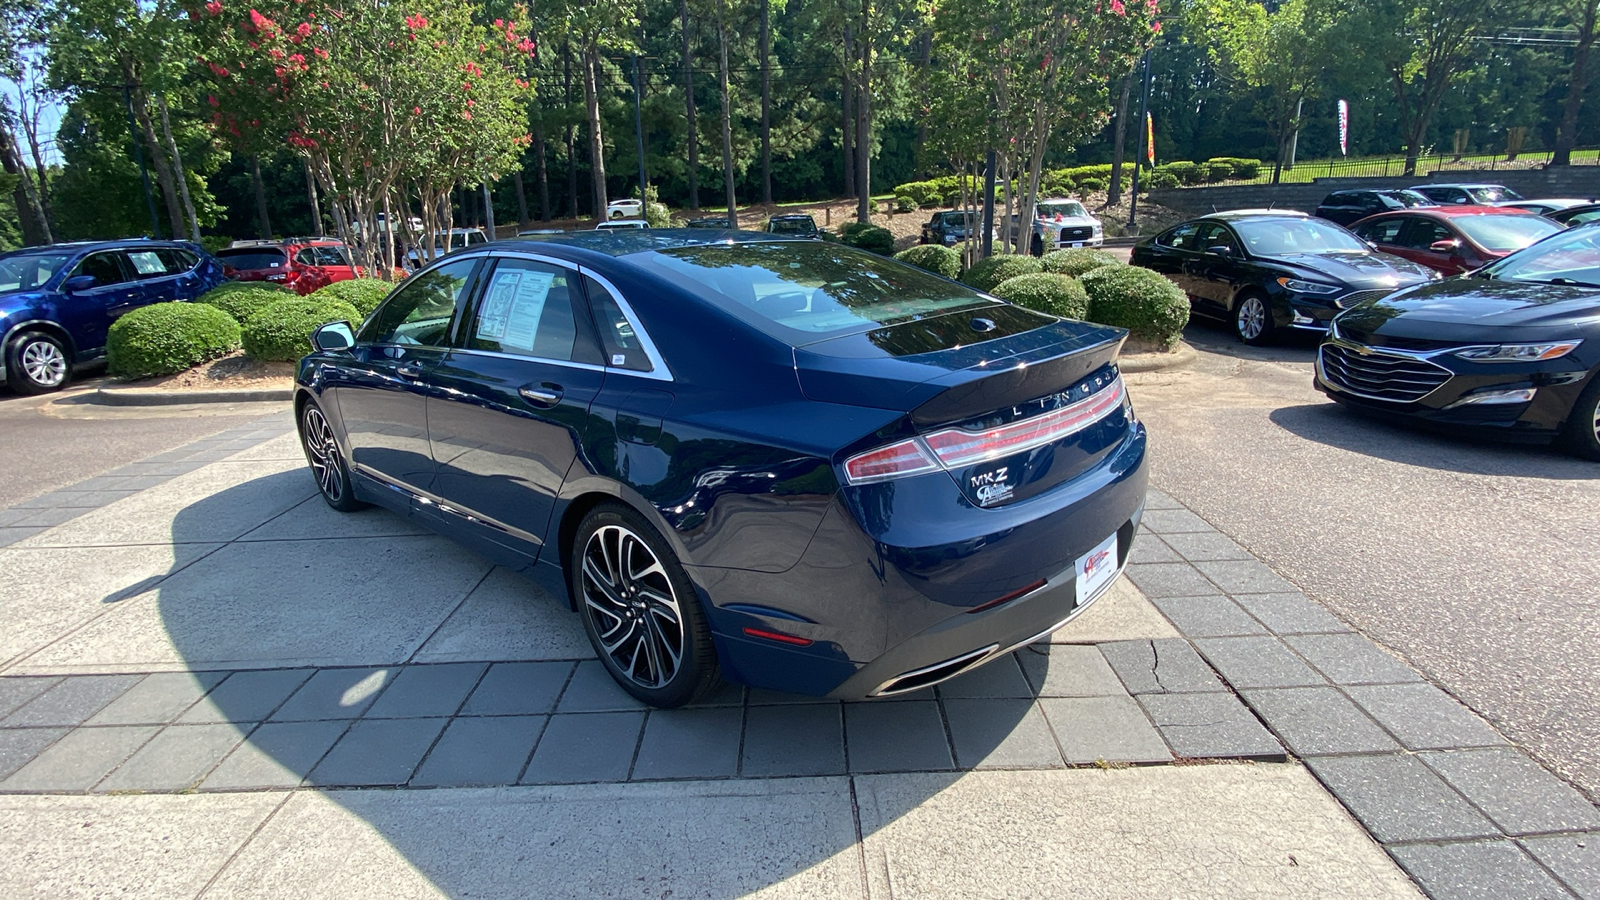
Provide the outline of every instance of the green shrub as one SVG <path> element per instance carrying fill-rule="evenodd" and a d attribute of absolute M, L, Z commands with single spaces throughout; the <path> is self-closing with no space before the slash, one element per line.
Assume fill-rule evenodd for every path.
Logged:
<path fill-rule="evenodd" d="M 1174 189 L 1180 187 L 1180 181 L 1173 173 L 1157 170 L 1143 177 L 1140 187 L 1146 191 Z"/>
<path fill-rule="evenodd" d="M 226 282 L 200 296 L 196 302 L 216 307 L 229 315 L 241 325 L 257 312 L 286 296 L 295 296 L 293 291 L 283 286 L 264 282 Z"/>
<path fill-rule="evenodd" d="M 990 291 L 1005 280 L 1021 275 L 1038 273 L 1042 271 L 1041 265 L 1038 259 L 1031 256 L 1011 255 L 996 255 L 979 261 L 960 275 L 960 281 L 981 291 Z"/>
<path fill-rule="evenodd" d="M 1230 178 L 1247 180 L 1257 178 L 1264 164 L 1260 160 L 1244 158 L 1221 157 L 1208 160 L 1207 164 L 1227 164 L 1230 168 Z"/>
<path fill-rule="evenodd" d="M 1086 178 L 1077 183 L 1077 191 L 1080 195 L 1085 196 L 1097 192 L 1105 191 L 1109 184 L 1109 179 L 1091 178 Z"/>
<path fill-rule="evenodd" d="M 1204 176 L 1204 171 L 1201 165 L 1190 161 L 1171 161 L 1156 167 L 1155 172 L 1165 172 L 1174 176 L 1181 185 L 1188 186 L 1199 184 Z"/>
<path fill-rule="evenodd" d="M 947 278 L 955 279 L 960 272 L 961 258 L 959 253 L 952 248 L 939 245 L 930 244 L 915 246 L 895 254 L 893 258 Z"/>
<path fill-rule="evenodd" d="M 1066 318 L 1085 319 L 1088 309 L 1088 297 L 1083 286 L 1076 279 L 1064 275 L 1045 273 L 1037 273 L 1012 277 L 996 286 L 992 293 L 996 296 L 1023 307 Z"/>
<path fill-rule="evenodd" d="M 1086 248 L 1074 248 L 1053 251 L 1041 257 L 1040 262 L 1044 272 L 1069 276 L 1077 278 L 1094 269 L 1106 266 L 1123 265 L 1122 261 L 1114 255 L 1105 251 Z"/>
<path fill-rule="evenodd" d="M 253 316 L 243 329 L 242 342 L 245 353 L 259 360 L 280 360 L 295 361 L 311 352 L 310 335 L 319 327 L 330 322 L 343 321 L 357 322 L 360 316 L 355 307 L 341 300 L 329 298 L 317 299 L 314 294 L 303 298 L 298 297 L 282 299 Z"/>
<path fill-rule="evenodd" d="M 214 236 L 202 236 L 200 243 L 202 248 L 209 253 L 214 254 L 223 249 L 229 248 L 232 244 L 234 239 L 232 237 L 224 235 L 218 235 Z"/>
<path fill-rule="evenodd" d="M 1213 182 L 1224 181 L 1234 177 L 1234 168 L 1231 163 L 1224 160 L 1212 160 L 1204 164 L 1206 182 Z"/>
<path fill-rule="evenodd" d="M 211 304 L 164 302 L 133 310 L 111 324 L 107 342 L 108 372 L 113 375 L 134 378 L 150 377 L 177 373 L 209 360 L 229 354 L 240 347 L 240 326 L 229 314 Z"/>
<path fill-rule="evenodd" d="M 1168 350 L 1176 343 L 1189 319 L 1190 305 L 1185 293 L 1163 276 L 1151 270 L 1133 266 L 1106 266 L 1087 272 L 1080 280 L 1089 298 L 1088 319 L 1093 322 L 1127 328 L 1132 336 Z"/>
<path fill-rule="evenodd" d="M 375 309 L 393 287 L 391 283 L 375 278 L 355 278 L 328 284 L 308 295 L 309 299 L 319 302 L 343 302 L 354 308 L 358 315 L 350 320 L 355 324 L 359 325 L 361 321 Z"/>
<path fill-rule="evenodd" d="M 907 194 L 900 194 L 895 197 L 895 208 L 897 212 L 902 213 L 916 212 L 920 207 L 919 202 L 913 197 Z"/>
<path fill-rule="evenodd" d="M 894 236 L 886 228 L 859 222 L 850 222 L 841 227 L 841 239 L 847 245 L 883 255 L 893 254 Z"/>

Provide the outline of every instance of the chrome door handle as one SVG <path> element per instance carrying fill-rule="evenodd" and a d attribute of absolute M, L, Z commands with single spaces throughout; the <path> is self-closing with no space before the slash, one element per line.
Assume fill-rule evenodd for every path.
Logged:
<path fill-rule="evenodd" d="M 523 398 L 535 405 L 543 407 L 551 407 L 559 403 L 564 394 L 563 389 L 556 385 L 545 384 L 536 386 L 531 385 L 520 388 L 519 393 Z"/>
<path fill-rule="evenodd" d="M 396 374 L 405 378 L 420 378 L 423 373 L 423 369 L 420 365 L 412 363 L 405 363 L 396 368 Z"/>

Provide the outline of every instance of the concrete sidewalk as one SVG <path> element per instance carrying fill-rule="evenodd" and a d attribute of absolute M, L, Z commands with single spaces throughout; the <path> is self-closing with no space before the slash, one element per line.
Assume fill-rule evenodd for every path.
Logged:
<path fill-rule="evenodd" d="M 1364 822 L 1436 897 L 1478 895 L 1451 887 L 1449 872 L 1469 872 L 1466 887 L 1527 887 L 1493 896 L 1566 895 L 1552 869 L 1581 891 L 1583 829 L 1595 826 L 1537 770 L 1518 770 L 1539 801 L 1495 805 L 1482 776 L 1517 764 L 1492 730 L 1465 745 L 1451 741 L 1472 717 L 1458 714 L 1429 746 L 1485 746 L 1501 757 L 1419 756 L 1406 706 L 1423 683 L 1318 608 L 1158 491 L 1127 583 L 1053 640 L 907 700 L 848 705 L 730 688 L 689 710 L 646 711 L 613 687 L 593 658 L 575 616 L 520 578 L 385 511 L 338 516 L 319 501 L 285 416 L 252 424 L 85 486 L 32 500 L 0 548 L 0 885 L 3 896 L 440 896 L 993 896 L 998 895 L 1348 897 L 1416 896 L 1415 888 L 1360 824 Z M 1500 859 L 1514 881 L 1478 871 L 1476 859 Z M 1479 815 L 1466 833 L 1434 833 L 1467 815 Z M 1285 748 L 1318 759 L 1314 778 Z"/>

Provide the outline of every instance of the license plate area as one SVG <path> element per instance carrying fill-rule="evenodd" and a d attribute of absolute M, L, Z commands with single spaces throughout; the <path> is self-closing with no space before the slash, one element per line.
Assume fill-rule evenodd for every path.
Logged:
<path fill-rule="evenodd" d="M 1074 565 L 1077 604 L 1081 606 L 1105 589 L 1118 572 L 1118 536 L 1115 532 L 1077 560 Z"/>

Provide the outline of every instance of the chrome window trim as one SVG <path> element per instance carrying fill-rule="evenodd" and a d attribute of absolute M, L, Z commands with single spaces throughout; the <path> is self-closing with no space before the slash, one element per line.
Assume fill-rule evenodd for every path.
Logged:
<path fill-rule="evenodd" d="M 607 366 L 607 371 L 621 373 L 648 379 L 670 382 L 675 380 L 669 368 L 631 306 L 616 287 L 602 275 L 587 267 L 580 264 L 577 267 L 579 272 L 591 278 L 607 290 L 629 323 L 635 334 L 640 340 L 641 346 L 652 366 L 651 371 L 641 371 Z"/>
<path fill-rule="evenodd" d="M 539 363 L 589 371 L 605 372 L 609 370 L 606 367 L 592 364 L 521 354 L 515 354 L 496 351 L 487 351 L 468 348 L 450 348 L 449 353 L 454 354 L 468 354 L 476 356 Z"/>

